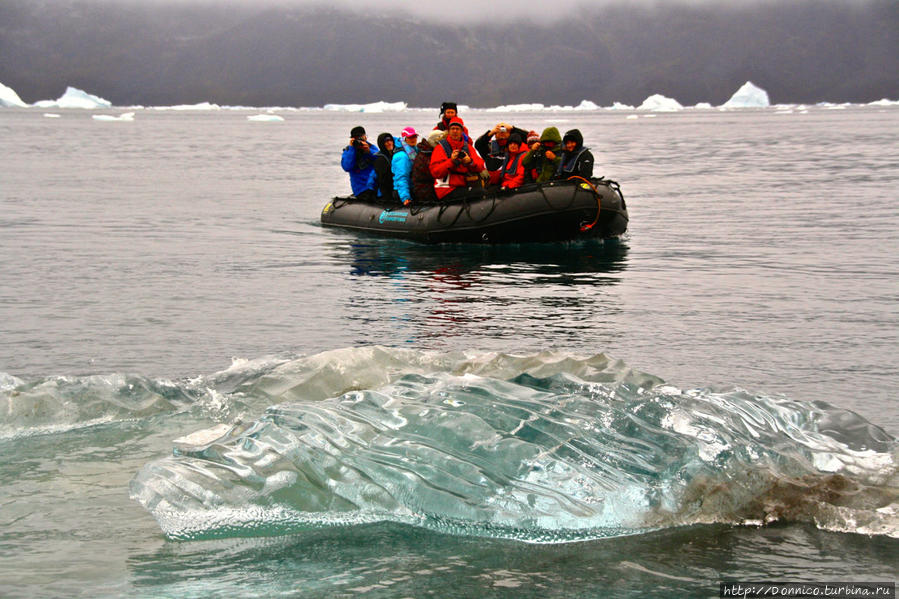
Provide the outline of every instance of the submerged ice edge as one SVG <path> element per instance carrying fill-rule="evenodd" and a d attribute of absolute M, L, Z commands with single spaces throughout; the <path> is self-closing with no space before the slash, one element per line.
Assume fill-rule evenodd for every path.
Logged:
<path fill-rule="evenodd" d="M 215 421 L 231 419 L 238 415 L 243 407 L 238 397 L 232 397 L 208 386 L 204 380 L 176 381 L 116 373 L 107 375 L 70 376 L 56 376 L 25 381 L 0 372 L 0 440 L 38 435 L 62 433 L 98 425 L 152 418 L 160 415 L 177 414 L 188 411 Z"/>
<path fill-rule="evenodd" d="M 304 527 L 386 520 L 445 532 L 547 542 L 614 536 L 694 523 L 764 523 L 779 520 L 814 522 L 821 528 L 897 536 L 896 442 L 874 426 L 842 411 L 756 398 L 743 393 L 694 395 L 666 390 L 642 393 L 626 385 L 586 383 L 568 375 L 502 381 L 471 376 L 444 375 L 433 377 L 409 376 L 378 391 L 359 391 L 321 402 L 284 404 L 272 407 L 264 417 L 205 444 L 180 447 L 173 457 L 146 465 L 131 483 L 132 496 L 154 514 L 165 534 L 175 539 L 284 534 Z M 842 442 L 822 431 L 818 424 L 837 412 L 846 425 Z"/>
<path fill-rule="evenodd" d="M 301 357 L 272 356 L 249 360 L 235 358 L 230 367 L 214 374 L 176 380 L 160 379 L 121 373 L 74 376 L 55 376 L 24 379 L 0 372 L 0 439 L 56 431 L 62 432 L 101 421 L 110 422 L 190 411 L 215 423 L 257 418 L 269 405 L 294 399 L 319 400 L 339 395 L 351 389 L 372 388 L 387 384 L 407 374 L 426 374 L 438 372 L 477 373 L 502 378 L 528 372 L 540 375 L 569 371 L 590 380 L 630 380 L 634 385 L 650 387 L 661 382 L 656 377 L 633 371 L 621 362 L 610 360 L 603 355 L 580 356 L 564 352 L 510 353 L 469 351 L 446 352 L 369 346 L 344 348 Z"/>

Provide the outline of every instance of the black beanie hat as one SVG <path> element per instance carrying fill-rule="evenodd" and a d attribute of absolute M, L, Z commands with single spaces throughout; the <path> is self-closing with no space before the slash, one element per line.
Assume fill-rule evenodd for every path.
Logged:
<path fill-rule="evenodd" d="M 444 114 L 447 109 L 452 109 L 457 111 L 458 113 L 458 108 L 456 103 L 454 102 L 443 102 L 441 106 L 440 113 L 442 115 Z"/>
<path fill-rule="evenodd" d="M 507 144 L 512 143 L 522 144 L 524 141 L 520 133 L 515 132 L 510 135 L 508 139 Z"/>
<path fill-rule="evenodd" d="M 358 138 L 364 135 L 366 135 L 365 129 L 361 126 L 357 126 L 352 128 L 350 135 L 353 138 Z"/>

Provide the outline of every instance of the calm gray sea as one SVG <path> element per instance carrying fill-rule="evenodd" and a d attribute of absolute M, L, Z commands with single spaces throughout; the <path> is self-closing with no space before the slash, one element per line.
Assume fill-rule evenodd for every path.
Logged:
<path fill-rule="evenodd" d="M 580 128 L 602 175 L 619 181 L 630 212 L 629 235 L 618 248 L 581 244 L 494 247 L 424 246 L 321 229 L 318 214 L 328 199 L 350 190 L 338 159 L 352 125 L 363 124 L 371 137 L 409 125 L 428 131 L 437 119 L 437 110 L 376 114 L 281 110 L 284 122 L 250 122 L 253 111 L 137 111 L 134 122 L 98 122 L 86 111 L 0 109 L 0 595 L 14 597 L 356 597 L 717 597 L 721 581 L 894 581 L 899 562 L 896 389 L 899 385 L 899 106 L 863 106 L 640 114 L 615 111 L 501 113 L 474 110 L 461 115 L 474 136 L 503 119 L 530 130 Z M 236 432 L 224 451 L 172 457 L 174 440 L 202 429 L 239 422 L 277 466 L 235 451 L 248 442 Z M 428 461 L 470 467 L 484 477 L 472 487 L 441 486 L 423 470 Z M 345 517 L 347 489 L 394 476 L 390 502 L 364 493 L 365 517 Z M 511 453 L 478 454 L 491 438 L 515 439 L 530 448 L 527 474 L 506 472 Z M 326 435 L 342 468 L 318 472 L 310 429 Z M 592 475 L 603 493 L 640 498 L 594 511 L 585 490 Z M 513 413 L 536 431 L 529 436 L 503 419 Z M 349 421 L 373 427 L 376 437 L 344 429 Z M 349 454 L 357 444 L 380 448 L 376 456 Z M 302 522 L 274 509 L 323 515 Z M 323 402 L 314 427 L 305 406 Z"/>

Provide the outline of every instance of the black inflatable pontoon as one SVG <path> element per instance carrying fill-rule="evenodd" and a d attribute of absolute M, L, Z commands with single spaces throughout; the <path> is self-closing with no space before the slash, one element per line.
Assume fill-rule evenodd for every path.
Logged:
<path fill-rule="evenodd" d="M 626 232 L 628 216 L 624 199 L 616 182 L 602 179 L 585 180 L 581 179 L 527 185 L 512 191 L 493 191 L 475 188 L 465 198 L 446 204 L 409 206 L 389 205 L 361 201 L 353 197 L 335 198 L 322 209 L 321 225 L 428 243 L 454 242 L 471 243 L 520 243 L 564 241 L 582 239 L 614 239 Z"/>

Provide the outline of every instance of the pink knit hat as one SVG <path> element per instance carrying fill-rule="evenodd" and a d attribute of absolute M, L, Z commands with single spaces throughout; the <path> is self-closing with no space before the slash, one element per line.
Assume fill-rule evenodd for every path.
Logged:
<path fill-rule="evenodd" d="M 418 135 L 416 131 L 413 127 L 409 126 L 403 129 L 400 137 L 404 139 L 408 137 L 414 137 Z"/>

